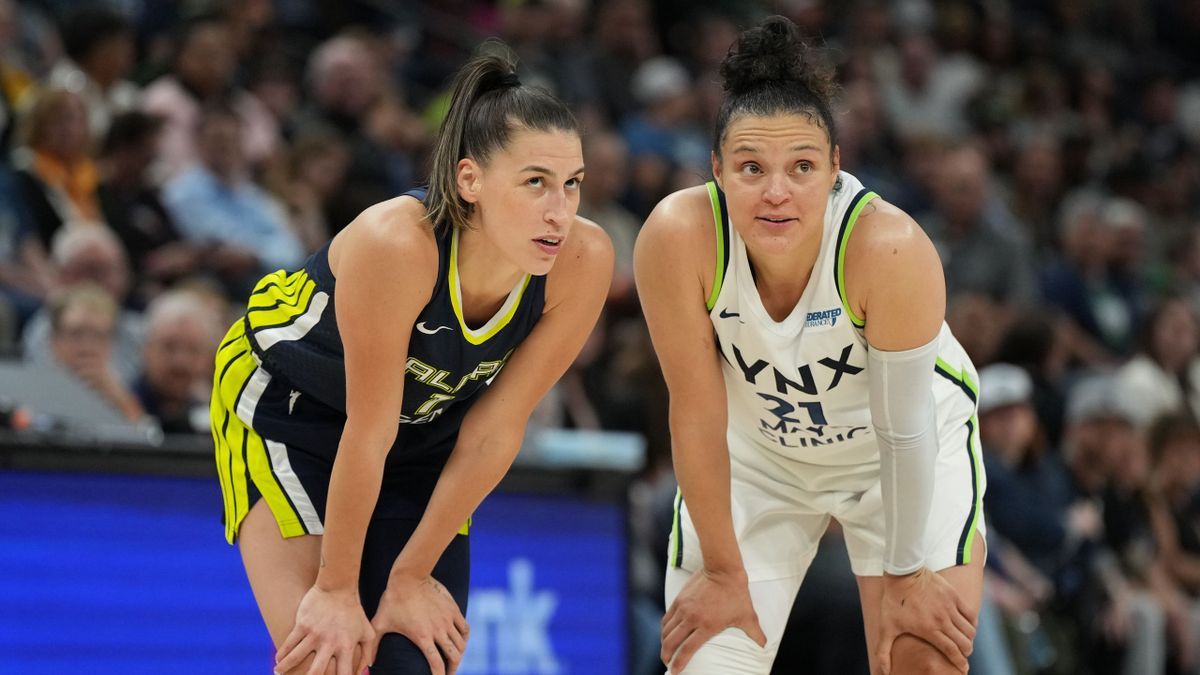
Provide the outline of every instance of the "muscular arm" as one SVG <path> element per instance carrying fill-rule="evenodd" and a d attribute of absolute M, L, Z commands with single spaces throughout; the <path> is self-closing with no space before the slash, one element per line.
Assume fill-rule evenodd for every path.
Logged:
<path fill-rule="evenodd" d="M 546 307 L 535 329 L 515 351 L 494 384 L 467 413 L 456 444 L 441 475 L 419 525 L 393 565 L 392 575 L 429 576 L 437 560 L 472 512 L 505 475 L 521 446 L 526 422 L 538 402 L 567 369 L 583 345 L 598 318 L 610 284 L 613 267 L 612 245 L 601 229 L 586 221 L 578 220 L 547 281 Z"/>
<path fill-rule="evenodd" d="M 337 452 L 329 488 L 321 562 L 317 583 L 321 589 L 357 593 L 359 569 L 365 532 L 379 494 L 384 462 L 398 431 L 408 344 L 413 324 L 430 297 L 437 274 L 437 250 L 433 237 L 413 218 L 420 218 L 415 201 L 398 200 L 374 207 L 359 217 L 330 248 L 331 265 L 337 276 L 336 296 L 337 318 L 345 352 L 347 420 Z M 397 261 L 404 261 L 403 272 L 397 272 Z"/>
<path fill-rule="evenodd" d="M 685 190 L 665 199 L 649 217 L 639 236 L 634 255 L 635 274 L 640 299 L 670 395 L 669 421 L 675 472 L 701 543 L 705 570 L 716 573 L 744 574 L 743 562 L 734 532 L 730 507 L 730 466 L 726 436 L 728 417 L 725 392 L 712 325 L 705 307 L 705 278 L 712 275 L 716 256 L 711 209 L 706 195 Z"/>
<path fill-rule="evenodd" d="M 877 199 L 866 207 L 854 231 L 847 258 L 848 294 L 852 309 L 865 321 L 871 394 L 870 407 L 880 447 L 882 493 L 886 526 L 884 570 L 892 574 L 909 574 L 924 567 L 924 528 L 929 514 L 938 441 L 932 385 L 938 338 L 945 311 L 945 287 L 940 262 L 931 242 L 917 224 L 899 210 Z"/>

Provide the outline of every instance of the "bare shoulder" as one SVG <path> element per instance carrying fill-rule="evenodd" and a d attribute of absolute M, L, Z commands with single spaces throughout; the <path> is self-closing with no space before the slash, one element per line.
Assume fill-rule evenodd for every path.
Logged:
<path fill-rule="evenodd" d="M 351 264 L 369 264 L 371 260 L 390 260 L 393 268 L 398 269 L 394 261 L 399 257 L 410 263 L 409 271 L 416 271 L 431 265 L 435 275 L 438 256 L 437 241 L 433 228 L 427 220 L 425 206 L 419 201 L 405 195 L 371 205 L 360 214 L 330 243 L 329 264 L 336 277 L 345 260 L 352 259 Z"/>
<path fill-rule="evenodd" d="M 874 260 L 885 255 L 898 255 L 902 258 L 910 254 L 920 254 L 933 250 L 932 243 L 922 228 L 908 213 L 878 197 L 869 202 L 863 209 L 855 223 L 853 233 L 847 245 L 847 267 L 851 266 L 854 260 L 864 257 Z"/>
<path fill-rule="evenodd" d="M 596 223 L 588 219 L 577 216 L 557 260 L 547 277 L 547 310 L 571 296 L 598 291 L 607 293 L 613 272 L 614 260 L 614 250 L 608 234 Z"/>
<path fill-rule="evenodd" d="M 699 185 L 677 191 L 663 198 L 651 213 L 640 233 L 639 239 L 645 238 L 652 241 L 663 239 L 681 239 L 677 243 L 696 240 L 697 235 L 713 230 L 713 213 L 709 193 L 705 185 Z"/>
<path fill-rule="evenodd" d="M 655 207 L 639 234 L 634 253 L 634 267 L 640 293 L 690 294 L 690 287 L 706 298 L 714 282 L 717 241 L 712 201 L 705 184 L 680 190 L 667 196 Z"/>

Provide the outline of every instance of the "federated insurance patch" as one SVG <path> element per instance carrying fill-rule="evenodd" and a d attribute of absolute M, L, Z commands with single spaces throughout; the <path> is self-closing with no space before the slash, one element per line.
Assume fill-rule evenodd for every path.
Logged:
<path fill-rule="evenodd" d="M 842 308 L 838 307 L 829 309 L 810 312 L 806 314 L 805 328 L 824 327 L 830 327 L 835 326 L 839 318 L 843 312 Z"/>

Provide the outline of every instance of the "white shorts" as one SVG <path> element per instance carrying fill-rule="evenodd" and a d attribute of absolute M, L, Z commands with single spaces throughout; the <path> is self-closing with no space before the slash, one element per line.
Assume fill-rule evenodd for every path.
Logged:
<path fill-rule="evenodd" d="M 688 675 L 769 675 L 794 599 L 831 518 L 836 518 L 842 526 L 853 573 L 859 576 L 883 575 L 884 523 L 878 464 L 855 467 L 819 467 L 800 463 L 766 451 L 730 433 L 732 522 L 749 579 L 750 596 L 768 643 L 761 648 L 740 629 L 730 628 L 716 635 L 697 651 L 684 673 Z M 986 536 L 981 503 L 986 486 L 973 403 L 964 399 L 961 403 L 939 408 L 939 452 L 935 466 L 934 494 L 926 530 L 926 566 L 936 571 L 970 562 L 973 538 Z M 666 606 L 670 606 L 691 574 L 703 564 L 695 530 L 681 496 L 677 494 L 675 520 L 671 536 L 665 587 Z"/>
<path fill-rule="evenodd" d="M 843 527 L 852 569 L 857 576 L 882 576 L 885 528 L 878 463 L 843 468 L 808 465 L 764 449 L 734 433 L 730 433 L 732 521 L 749 580 L 754 581 L 804 576 L 831 518 L 836 518 Z M 934 571 L 969 563 L 973 537 L 985 535 L 981 501 L 986 487 L 973 401 L 961 396 L 959 401 L 938 407 L 939 451 L 935 466 L 934 492 L 925 535 L 926 565 Z M 692 572 L 702 565 L 700 546 L 686 505 L 677 494 L 674 524 L 669 543 L 668 566 Z"/>

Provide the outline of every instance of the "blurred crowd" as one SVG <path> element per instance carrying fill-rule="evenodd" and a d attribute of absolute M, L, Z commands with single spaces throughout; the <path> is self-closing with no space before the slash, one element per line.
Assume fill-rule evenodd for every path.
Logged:
<path fill-rule="evenodd" d="M 648 464 L 631 489 L 632 583 L 638 595 L 634 672 L 652 672 L 672 490 L 665 388 L 639 311 L 632 275 L 632 247 L 642 220 L 662 196 L 710 177 L 711 130 L 722 94 L 716 69 L 741 28 L 772 12 L 792 17 L 836 65 L 842 85 L 836 108 L 842 167 L 915 217 L 939 248 L 949 289 L 948 322 L 981 370 L 980 434 L 989 476 L 987 593 L 973 670 L 984 673 L 1200 672 L 1200 44 L 1200 3 L 1190 0 L 942 0 L 757 0 L 459 0 L 388 2 L 311 0 L 0 0 L 0 354 L 75 377 L 132 422 L 150 420 L 169 433 L 208 433 L 207 398 L 215 344 L 262 273 L 297 266 L 368 205 L 418 185 L 447 101 L 447 79 L 486 36 L 499 35 L 520 54 L 522 82 L 547 87 L 572 105 L 583 122 L 586 177 L 581 212 L 610 232 L 618 263 L 605 316 L 578 360 L 539 409 L 535 425 L 640 431 L 648 440 Z M 861 636 L 841 633 L 845 649 L 862 651 Z"/>

